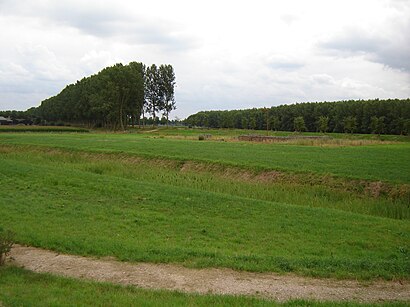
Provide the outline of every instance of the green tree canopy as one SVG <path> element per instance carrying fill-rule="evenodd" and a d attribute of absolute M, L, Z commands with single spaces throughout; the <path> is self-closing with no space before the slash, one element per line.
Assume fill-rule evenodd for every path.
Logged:
<path fill-rule="evenodd" d="M 294 118 L 294 128 L 296 132 L 301 132 L 306 130 L 306 127 L 304 119 L 302 116 L 299 116 Z"/>
<path fill-rule="evenodd" d="M 305 122 L 306 131 L 339 132 L 375 133 L 370 121 L 373 116 L 379 118 L 384 116 L 382 133 L 391 134 L 410 134 L 410 99 L 388 99 L 384 100 L 374 99 L 372 100 L 356 100 L 328 102 L 303 103 L 288 105 L 283 105 L 272 107 L 268 109 L 270 119 L 268 128 L 272 130 L 291 131 L 295 129 L 294 122 L 295 118 L 302 116 Z M 233 128 L 256 129 L 261 130 L 266 129 L 266 117 L 264 109 L 255 109 L 224 111 L 213 111 L 199 112 L 188 117 L 185 121 L 188 125 L 215 128 L 223 128 L 221 127 Z"/>
<path fill-rule="evenodd" d="M 153 116 L 153 122 L 156 122 L 156 113 L 165 110 L 165 101 L 167 101 L 167 115 L 175 106 L 174 90 L 175 80 L 172 65 L 162 65 L 164 73 L 154 64 L 147 68 L 142 62 L 132 62 L 127 65 L 118 64 L 105 68 L 97 74 L 87 77 L 67 86 L 57 95 L 44 100 L 36 111 L 36 115 L 49 122 L 58 121 L 73 123 L 79 123 L 90 126 L 101 126 L 113 129 L 126 129 L 129 124 L 134 124 L 147 109 Z"/>

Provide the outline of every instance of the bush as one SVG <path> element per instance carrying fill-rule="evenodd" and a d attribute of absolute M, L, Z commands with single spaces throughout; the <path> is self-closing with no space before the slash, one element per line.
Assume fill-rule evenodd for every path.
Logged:
<path fill-rule="evenodd" d="M 0 227 L 0 266 L 5 264 L 6 257 L 9 253 L 13 245 L 14 241 L 14 233 L 8 230 L 5 230 Z"/>
<path fill-rule="evenodd" d="M 203 134 L 198 136 L 198 140 L 207 140 L 212 138 L 212 135 L 210 134 Z"/>

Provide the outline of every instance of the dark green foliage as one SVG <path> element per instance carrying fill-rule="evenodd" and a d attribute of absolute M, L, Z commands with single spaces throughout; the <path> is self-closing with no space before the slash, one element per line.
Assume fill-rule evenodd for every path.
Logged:
<path fill-rule="evenodd" d="M 172 65 L 161 65 L 159 68 L 162 89 L 163 99 L 163 114 L 166 118 L 167 124 L 168 125 L 169 118 L 169 114 L 171 111 L 176 109 L 175 102 L 174 92 L 175 82 L 175 74 Z"/>
<path fill-rule="evenodd" d="M 296 132 L 301 132 L 306 130 L 305 122 L 303 117 L 301 116 L 299 116 L 294 119 L 294 128 Z"/>
<path fill-rule="evenodd" d="M 156 65 L 153 64 L 149 67 L 147 67 L 145 79 L 145 97 L 147 104 L 147 108 L 148 112 L 152 114 L 154 122 L 156 118 L 156 113 L 162 109 L 164 104 L 163 88 L 161 84 L 161 77 L 160 72 Z"/>
<path fill-rule="evenodd" d="M 57 122 L 76 123 L 92 127 L 101 127 L 124 130 L 130 124 L 140 123 L 141 115 L 146 111 L 153 115 L 153 121 L 156 122 L 156 112 L 163 111 L 167 116 L 176 107 L 173 93 L 175 84 L 175 76 L 171 65 L 161 65 L 158 69 L 155 64 L 148 68 L 142 63 L 132 62 L 127 65 L 119 64 L 105 68 L 97 74 L 84 78 L 76 83 L 69 85 L 59 94 L 43 101 L 35 111 L 37 116 L 44 122 Z"/>
<path fill-rule="evenodd" d="M 328 130 L 329 121 L 329 117 L 327 116 L 320 116 L 317 123 L 318 127 L 318 131 L 322 133 L 326 133 Z"/>
<path fill-rule="evenodd" d="M 41 122 L 41 118 L 40 118 L 38 113 L 37 108 L 33 107 L 25 111 L 18 111 L 14 110 L 0 111 L 0 116 L 7 117 L 5 118 L 10 118 L 14 121 L 16 121 L 14 124 L 22 123 L 26 125 L 36 124 L 40 124 Z"/>
<path fill-rule="evenodd" d="M 380 117 L 372 116 L 370 125 L 371 131 L 372 133 L 379 134 L 379 135 L 383 133 L 385 128 L 385 123 L 384 125 L 385 117 L 383 116 Z"/>
<path fill-rule="evenodd" d="M 90 131 L 87 129 L 75 127 L 50 126 L 0 126 L 0 133 L 17 132 L 49 132 L 64 132 L 83 133 L 87 133 Z"/>
<path fill-rule="evenodd" d="M 333 102 L 304 103 L 289 105 L 284 105 L 270 108 L 268 112 L 269 126 L 269 130 L 294 131 L 294 119 L 298 117 L 302 116 L 305 122 L 306 131 L 313 132 L 317 131 L 344 132 L 370 133 L 375 129 L 381 133 L 390 134 L 410 134 L 410 99 L 392 99 L 382 100 L 376 99 L 374 100 L 356 100 Z M 200 112 L 190 116 L 186 119 L 186 123 L 191 126 L 196 126 L 214 128 L 232 128 L 266 130 L 266 116 L 264 108 L 259 109 L 255 109 L 224 111 L 210 111 Z M 378 123 L 378 128 L 373 129 L 371 122 L 372 117 L 383 118 L 382 123 Z"/>
<path fill-rule="evenodd" d="M 347 132 L 354 133 L 357 128 L 357 122 L 356 117 L 352 116 L 348 116 L 344 119 L 343 123 L 344 127 L 344 131 Z"/>
<path fill-rule="evenodd" d="M 55 96 L 47 99 L 43 101 L 38 109 L 38 113 L 43 120 L 50 121 L 62 121 L 72 123 L 78 123 L 90 126 L 100 126 L 115 129 L 120 129 L 124 130 L 130 118 L 134 118 L 142 113 L 141 110 L 144 103 L 144 74 L 145 66 L 141 63 L 132 62 L 128 65 L 117 64 L 104 69 L 97 74 L 83 79 L 75 84 L 68 85 L 62 92 Z"/>

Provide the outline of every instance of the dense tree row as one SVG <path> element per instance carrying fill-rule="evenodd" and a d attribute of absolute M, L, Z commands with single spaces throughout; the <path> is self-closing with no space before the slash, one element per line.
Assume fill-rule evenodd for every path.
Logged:
<path fill-rule="evenodd" d="M 225 111 L 206 111 L 197 113 L 188 117 L 185 121 L 188 125 L 215 128 L 235 128 L 265 130 L 298 131 L 344 132 L 361 133 L 410 134 L 410 99 L 396 99 L 382 100 L 377 99 L 373 100 L 356 100 L 333 102 L 305 103 L 278 106 L 269 108 Z"/>
<path fill-rule="evenodd" d="M 148 67 L 141 63 L 132 62 L 127 65 L 119 64 L 105 68 L 97 74 L 84 78 L 76 83 L 67 86 L 57 95 L 43 101 L 36 111 L 38 117 L 48 122 L 55 122 L 76 123 L 91 126 L 100 126 L 113 129 L 125 129 L 128 124 L 139 123 L 145 112 L 150 113 L 155 121 L 157 115 L 159 111 L 168 119 L 169 113 L 175 109 L 174 89 L 175 83 L 175 74 L 171 65 L 162 65 L 158 67 L 154 64 Z"/>

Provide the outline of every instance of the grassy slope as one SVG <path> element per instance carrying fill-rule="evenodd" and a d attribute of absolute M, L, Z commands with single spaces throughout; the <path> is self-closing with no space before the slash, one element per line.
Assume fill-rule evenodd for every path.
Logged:
<path fill-rule="evenodd" d="M 410 224 L 406 221 L 398 221 L 349 213 L 330 209 L 301 207 L 185 188 L 165 184 L 144 182 L 74 169 L 64 164 L 43 163 L 39 164 L 29 158 L 23 161 L 5 157 L 0 160 L 0 210 L 3 226 L 16 231 L 20 242 L 71 253 L 98 255 L 113 255 L 124 260 L 170 262 L 176 262 L 197 266 L 220 266 L 257 271 L 291 271 L 306 275 L 364 278 L 409 278 Z"/>
<path fill-rule="evenodd" d="M 196 295 L 165 291 L 157 291 L 145 290 L 132 287 L 125 287 L 112 285 L 105 283 L 99 283 L 55 277 L 47 274 L 36 274 L 21 269 L 9 267 L 10 268 L 0 268 L 0 301 L 6 306 L 166 306 L 288 306 L 375 306 L 350 303 L 325 303 L 301 301 L 293 301 L 282 304 L 254 298 L 213 295 Z M 406 306 L 406 303 L 386 303 L 379 306 Z"/>
<path fill-rule="evenodd" d="M 182 164 L 177 161 L 142 159 L 119 154 L 93 154 L 75 151 L 59 150 L 35 147 L 30 148 L 17 146 L 5 146 L 0 149 L 0 158 L 6 158 L 21 161 L 29 161 L 33 164 L 41 165 L 50 164 L 57 166 L 64 165 L 67 172 L 71 170 L 80 170 L 98 174 L 102 174 L 140 181 L 165 184 L 182 187 L 187 187 L 206 192 L 216 192 L 260 200 L 265 200 L 312 207 L 332 208 L 357 213 L 400 219 L 410 219 L 410 204 L 406 195 L 394 198 L 388 197 L 372 197 L 356 184 L 349 189 L 345 188 L 346 182 L 341 181 L 331 184 L 328 177 L 324 183 L 311 184 L 312 177 L 300 175 L 296 178 L 293 174 L 288 180 L 276 179 L 272 181 L 266 180 L 262 174 L 247 172 L 237 168 L 227 168 L 189 162 Z"/>
<path fill-rule="evenodd" d="M 0 144 L 26 144 L 68 148 L 83 150 L 122 152 L 151 157 L 162 157 L 185 160 L 196 160 L 221 163 L 245 167 L 282 170 L 296 172 L 311 172 L 334 175 L 344 177 L 385 181 L 399 183 L 410 183 L 410 177 L 410 144 L 361 146 L 351 147 L 323 147 L 288 145 L 214 142 L 210 141 L 205 142 L 160 138 L 154 139 L 135 134 L 131 135 L 105 134 L 42 134 L 0 134 Z"/>

